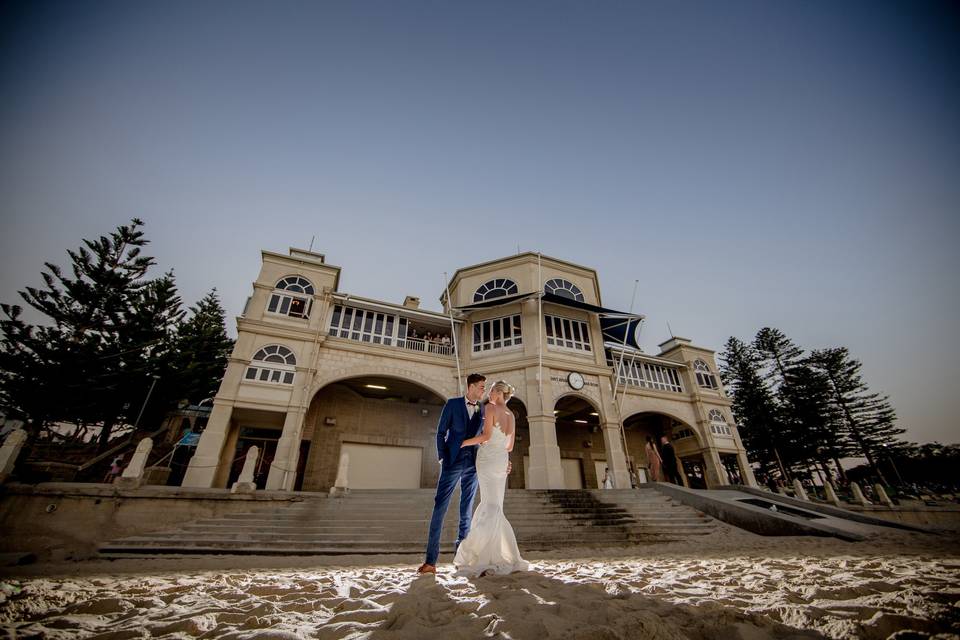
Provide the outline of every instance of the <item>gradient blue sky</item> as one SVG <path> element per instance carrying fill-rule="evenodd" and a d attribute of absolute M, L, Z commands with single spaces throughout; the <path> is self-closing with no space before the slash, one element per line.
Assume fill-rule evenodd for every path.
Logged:
<path fill-rule="evenodd" d="M 911 440 L 959 441 L 956 397 L 960 372 L 957 353 L 960 184 L 960 25 L 955 4 L 944 2 L 812 2 L 6 2 L 0 11 L 0 300 L 14 302 L 17 288 L 39 284 L 43 260 L 66 263 L 66 250 L 135 216 L 143 218 L 161 269 L 174 268 L 186 303 L 217 286 L 231 316 L 239 313 L 259 268 L 259 250 L 310 245 L 343 268 L 342 290 L 395 302 L 412 293 L 436 310 L 445 272 L 527 249 L 597 268 L 605 305 L 626 309 L 639 278 L 638 310 L 648 315 L 645 346 L 651 351 L 673 331 L 719 351 L 730 334 L 749 340 L 761 326 L 777 326 L 806 349 L 845 344 L 861 360 L 870 387 L 889 393 Z"/>

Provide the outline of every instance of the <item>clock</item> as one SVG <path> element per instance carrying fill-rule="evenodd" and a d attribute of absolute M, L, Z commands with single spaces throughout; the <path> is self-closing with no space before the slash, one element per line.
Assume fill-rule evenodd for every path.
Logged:
<path fill-rule="evenodd" d="M 580 373 L 576 372 L 572 372 L 568 374 L 567 379 L 569 386 L 575 390 L 579 390 L 583 388 L 585 383 L 583 377 Z"/>

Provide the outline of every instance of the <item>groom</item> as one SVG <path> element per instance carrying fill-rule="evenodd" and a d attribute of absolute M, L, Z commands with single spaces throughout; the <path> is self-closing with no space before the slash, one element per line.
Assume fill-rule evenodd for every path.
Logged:
<path fill-rule="evenodd" d="M 425 563 L 419 567 L 418 573 L 435 573 L 443 522 L 451 496 L 458 482 L 461 488 L 459 525 L 456 547 L 466 537 L 470 529 L 473 501 L 477 486 L 476 465 L 476 446 L 461 447 L 463 441 L 479 434 L 483 425 L 483 408 L 480 402 L 485 390 L 485 376 L 474 373 L 467 376 L 467 391 L 465 396 L 448 399 L 440 415 L 437 432 L 437 447 L 441 468 L 427 543 Z"/>

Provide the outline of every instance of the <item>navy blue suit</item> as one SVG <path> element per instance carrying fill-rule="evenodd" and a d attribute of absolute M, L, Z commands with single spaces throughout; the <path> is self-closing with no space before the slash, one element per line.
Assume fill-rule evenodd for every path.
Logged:
<path fill-rule="evenodd" d="M 483 407 L 479 403 L 471 420 L 464 397 L 448 399 L 442 411 L 437 428 L 437 454 L 442 466 L 430 525 L 425 563 L 435 565 L 439 554 L 439 545 L 443 522 L 452 494 L 459 481 L 461 489 L 460 513 L 457 545 L 468 535 L 472 513 L 472 506 L 477 487 L 476 466 L 476 446 L 462 447 L 463 441 L 477 435 L 482 431 L 483 419 Z"/>

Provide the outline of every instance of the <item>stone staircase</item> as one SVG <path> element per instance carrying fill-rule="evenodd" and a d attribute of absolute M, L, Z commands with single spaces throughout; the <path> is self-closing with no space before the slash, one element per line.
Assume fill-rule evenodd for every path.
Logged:
<path fill-rule="evenodd" d="M 321 555 L 366 554 L 417 554 L 424 551 L 435 490 L 431 489 L 414 490 L 356 490 L 341 498 L 311 497 L 255 513 L 235 513 L 182 525 L 175 529 L 123 538 L 99 545 L 101 557 L 166 554 Z M 696 510 L 680 504 L 652 489 L 632 490 L 593 490 L 565 491 L 508 490 L 503 508 L 515 531 L 521 550 L 548 550 L 579 547 L 609 547 L 677 539 L 710 533 L 716 529 L 715 521 Z M 440 554 L 452 554 L 457 529 L 459 496 L 455 493 L 444 523 Z"/>

